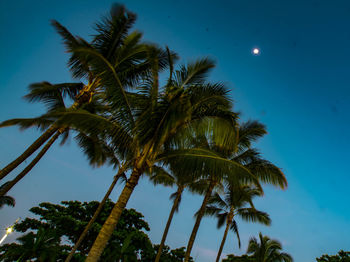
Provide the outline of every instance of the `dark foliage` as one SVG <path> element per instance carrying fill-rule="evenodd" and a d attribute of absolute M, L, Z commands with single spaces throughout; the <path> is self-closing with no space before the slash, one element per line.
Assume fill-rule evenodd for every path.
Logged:
<path fill-rule="evenodd" d="M 340 251 L 339 251 L 337 255 L 334 255 L 330 256 L 326 254 L 321 256 L 320 258 L 316 258 L 316 261 L 319 262 L 350 262 L 350 252 L 346 252 L 342 250 Z"/>
<path fill-rule="evenodd" d="M 71 201 L 64 201 L 60 204 L 42 203 L 35 207 L 29 210 L 39 218 L 27 218 L 14 226 L 15 231 L 25 233 L 18 238 L 16 243 L 7 244 L 0 247 L 0 260 L 5 262 L 16 261 L 23 261 L 31 259 L 37 259 L 37 261 L 63 261 L 93 215 L 99 203 L 96 201 L 87 202 Z M 145 232 L 150 230 L 148 223 L 143 220 L 143 215 L 133 209 L 125 209 L 121 218 L 101 258 L 101 261 L 153 261 L 159 246 L 153 245 Z M 99 231 L 112 209 L 114 205 L 113 201 L 108 200 L 99 216 L 74 256 L 73 261 L 84 261 L 89 250 Z M 184 248 L 172 250 L 167 246 L 163 252 L 161 261 L 168 262 L 173 262 L 182 261 L 185 253 Z"/>
<path fill-rule="evenodd" d="M 253 262 L 254 260 L 253 258 L 247 255 L 238 256 L 232 255 L 228 255 L 227 258 L 223 259 L 222 262 Z"/>

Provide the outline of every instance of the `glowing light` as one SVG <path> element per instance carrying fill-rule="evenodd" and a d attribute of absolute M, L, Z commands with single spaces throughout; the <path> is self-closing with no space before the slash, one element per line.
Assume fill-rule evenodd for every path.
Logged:
<path fill-rule="evenodd" d="M 13 227 L 8 227 L 6 230 L 6 234 L 9 234 L 13 232 Z"/>
<path fill-rule="evenodd" d="M 4 236 L 0 239 L 0 244 L 5 240 L 7 236 L 13 232 L 13 228 L 15 224 L 17 224 L 20 219 L 21 218 L 18 218 L 13 225 L 8 227 L 7 229 L 6 227 L 6 232 Z"/>
<path fill-rule="evenodd" d="M 1 238 L 0 243 L 1 244 L 6 238 L 9 234 L 13 232 L 13 227 L 8 227 L 6 230 L 6 231 L 5 235 Z"/>
<path fill-rule="evenodd" d="M 5 234 L 2 238 L 1 237 L 0 244 L 3 242 L 8 235 L 9 234 Z"/>
<path fill-rule="evenodd" d="M 260 50 L 258 48 L 254 48 L 253 50 L 253 54 L 256 55 L 260 54 Z"/>

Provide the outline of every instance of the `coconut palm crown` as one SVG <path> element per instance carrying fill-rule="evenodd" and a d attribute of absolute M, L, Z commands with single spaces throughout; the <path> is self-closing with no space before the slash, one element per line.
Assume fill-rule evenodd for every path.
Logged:
<path fill-rule="evenodd" d="M 259 234 L 259 238 L 260 244 L 258 241 L 255 237 L 251 238 L 248 245 L 247 253 L 250 254 L 253 259 L 254 257 L 254 261 L 259 262 L 293 262 L 293 259 L 288 253 L 282 252 L 282 246 L 280 242 L 276 240 L 271 239 L 267 236 L 263 236 L 260 232 Z"/>
<path fill-rule="evenodd" d="M 79 109 L 84 109 L 84 105 L 89 104 L 96 95 L 99 95 L 111 86 L 100 81 L 100 77 L 107 79 L 106 74 L 110 76 L 111 70 L 96 72 L 95 65 L 99 63 L 111 68 L 114 74 L 111 79 L 117 78 L 117 85 L 112 87 L 117 87 L 119 94 L 123 94 L 126 89 L 150 73 L 150 49 L 158 49 L 154 45 L 141 43 L 142 34 L 136 31 L 130 32 L 131 29 L 136 19 L 136 15 L 126 9 L 121 5 L 114 5 L 109 15 L 104 17 L 100 22 L 96 24 L 96 34 L 90 42 L 80 37 L 73 36 L 66 28 L 56 21 L 52 21 L 52 24 L 63 39 L 67 51 L 70 56 L 68 64 L 74 78 L 79 79 L 81 82 L 75 83 L 52 84 L 47 82 L 34 84 L 30 86 L 30 92 L 25 98 L 30 102 L 44 102 L 48 107 L 48 111 L 40 117 L 26 119 L 20 118 L 8 120 L 0 123 L 0 127 L 18 125 L 22 128 L 34 127 L 38 127 L 45 130 L 39 138 L 30 146 L 16 159 L 0 170 L 0 179 L 2 179 L 37 150 L 55 134 L 57 135 L 56 140 L 63 132 L 67 138 L 67 125 L 61 126 L 56 122 L 58 114 L 63 111 L 73 111 Z M 157 59 L 159 71 L 166 68 L 167 52 L 159 50 Z M 69 97 L 72 101 L 65 106 L 64 97 Z M 95 64 L 91 61 L 98 61 Z"/>
<path fill-rule="evenodd" d="M 202 59 L 182 67 L 178 70 L 173 70 L 173 57 L 168 49 L 170 78 L 162 88 L 159 83 L 159 70 L 157 56 L 150 53 L 154 59 L 154 68 L 151 76 L 140 85 L 126 92 L 121 93 L 118 87 L 118 79 L 113 69 L 106 64 L 101 64 L 98 58 L 94 66 L 95 70 L 103 71 L 106 78 L 100 77 L 100 82 L 111 87 L 106 93 L 106 101 L 108 101 L 109 111 L 106 115 L 96 116 L 82 110 L 77 110 L 73 112 L 66 112 L 60 116 L 59 124 L 74 125 L 76 129 L 89 134 L 98 134 L 113 147 L 116 153 L 123 159 L 132 162 L 132 173 L 112 213 L 109 219 L 113 219 L 113 223 L 107 220 L 105 225 L 97 239 L 97 243 L 103 239 L 104 246 L 117 221 L 141 175 L 157 163 L 168 164 L 170 159 L 179 159 L 184 158 L 199 161 L 187 161 L 186 165 L 191 165 L 193 169 L 202 168 L 205 161 L 206 168 L 225 169 L 228 173 L 230 169 L 241 168 L 235 164 L 221 165 L 227 161 L 204 149 L 180 147 L 183 135 L 209 119 L 219 119 L 226 124 L 221 124 L 221 128 L 226 128 L 231 125 L 231 130 L 236 116 L 231 110 L 231 104 L 227 94 L 228 90 L 223 84 L 206 82 L 205 78 L 215 64 L 209 59 Z M 87 261 L 96 261 L 102 252 L 100 243 L 93 246 Z M 160 52 L 154 48 L 152 52 Z M 224 135 L 219 139 L 225 139 Z"/>
<path fill-rule="evenodd" d="M 208 181 L 208 188 L 203 199 L 202 205 L 196 215 L 196 221 L 191 234 L 186 251 L 185 261 L 189 258 L 192 247 L 202 218 L 205 212 L 208 201 L 214 190 L 222 188 L 222 184 L 228 183 L 231 184 L 251 184 L 260 190 L 262 190 L 260 183 L 267 183 L 282 188 L 287 187 L 287 181 L 283 173 L 279 168 L 263 158 L 257 150 L 252 147 L 253 143 L 267 133 L 264 125 L 256 121 L 249 121 L 240 124 L 236 123 L 235 128 L 231 135 L 225 137 L 224 144 L 217 143 L 215 137 L 222 135 L 220 130 L 214 129 L 214 132 L 208 136 L 208 134 L 198 135 L 194 138 L 196 142 L 191 143 L 197 143 L 203 148 L 209 149 L 219 157 L 226 159 L 228 163 L 233 163 L 241 168 L 228 173 L 215 172 L 203 172 L 203 170 L 192 170 L 192 172 L 202 172 L 202 178 Z"/>
<path fill-rule="evenodd" d="M 251 222 L 258 222 L 266 225 L 270 225 L 271 221 L 268 214 L 256 209 L 253 203 L 253 199 L 258 196 L 260 196 L 264 193 L 260 189 L 247 185 L 231 185 L 226 188 L 225 193 L 222 197 L 216 192 L 209 200 L 206 209 L 206 215 L 215 215 L 218 220 L 217 226 L 219 228 L 226 224 L 225 230 L 217 256 L 216 261 L 219 261 L 226 239 L 229 230 L 232 230 L 237 236 L 239 248 L 241 245 L 240 238 L 236 218 L 238 217 L 244 221 Z"/>

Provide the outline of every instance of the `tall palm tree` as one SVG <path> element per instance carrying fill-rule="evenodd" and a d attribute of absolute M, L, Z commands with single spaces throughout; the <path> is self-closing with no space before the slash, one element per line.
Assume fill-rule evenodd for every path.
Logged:
<path fill-rule="evenodd" d="M 240 240 L 237 222 L 234 218 L 238 217 L 245 221 L 252 222 L 258 222 L 267 225 L 271 224 L 271 221 L 267 213 L 255 209 L 253 202 L 253 198 L 257 196 L 261 196 L 263 193 L 261 189 L 246 185 L 234 185 L 230 184 L 226 189 L 223 198 L 217 193 L 214 194 L 208 202 L 206 209 L 206 215 L 215 215 L 218 219 L 218 229 L 226 223 L 226 227 L 224 233 L 217 256 L 216 262 L 220 260 L 221 255 L 226 239 L 229 230 L 234 231 L 237 237 L 239 248 L 240 246 Z"/>
<path fill-rule="evenodd" d="M 198 180 L 192 177 L 191 174 L 181 172 L 177 172 L 176 166 L 168 166 L 167 170 L 163 168 L 155 165 L 152 169 L 152 174 L 150 179 L 155 185 L 160 184 L 167 186 L 172 186 L 176 185 L 177 189 L 170 197 L 173 201 L 173 203 L 163 234 L 157 253 L 156 257 L 155 262 L 159 262 L 161 257 L 162 251 L 164 247 L 168 232 L 175 212 L 178 212 L 184 190 L 187 189 L 191 191 L 191 192 L 202 193 L 204 186 L 201 180 Z"/>
<path fill-rule="evenodd" d="M 231 136 L 232 141 L 228 141 L 224 144 L 217 144 L 212 142 L 214 138 L 202 136 L 199 142 L 201 143 L 204 148 L 208 148 L 216 152 L 220 156 L 244 168 L 235 170 L 235 172 L 231 173 L 208 172 L 204 171 L 203 176 L 208 182 L 208 186 L 203 199 L 201 206 L 196 215 L 196 220 L 188 242 L 185 258 L 185 262 L 188 262 L 193 245 L 203 216 L 204 216 L 206 207 L 214 189 L 226 182 L 239 184 L 243 182 L 246 183 L 246 176 L 241 173 L 244 169 L 244 172 L 248 172 L 254 178 L 249 182 L 253 181 L 256 187 L 260 188 L 260 182 L 267 183 L 277 186 L 283 189 L 287 186 L 287 181 L 280 169 L 268 161 L 262 158 L 258 152 L 251 147 L 253 142 L 266 134 L 266 127 L 257 121 L 249 121 L 236 126 L 236 135 L 233 139 Z M 213 134 L 217 136 L 221 133 L 217 131 Z"/>
<path fill-rule="evenodd" d="M 14 207 L 15 205 L 15 200 L 14 198 L 10 196 L 4 195 L 5 196 L 0 196 L 0 209 L 5 205 L 11 206 Z M 6 187 L 8 182 L 6 183 L 1 186 L 0 185 L 0 190 L 2 190 L 2 188 Z"/>
<path fill-rule="evenodd" d="M 65 97 L 65 93 L 70 92 L 69 98 L 73 98 L 74 94 L 78 92 L 76 85 L 67 91 L 63 86 L 60 91 L 54 87 L 53 87 L 55 91 L 50 94 L 47 93 L 47 88 L 54 86 L 49 83 L 45 82 L 31 85 L 31 92 L 26 97 L 30 99 L 37 99 L 44 103 L 48 108 L 48 115 L 66 111 L 68 109 L 64 106 L 68 101 L 64 99 Z M 13 179 L 4 184 L 4 186 L 0 188 L 0 197 L 5 195 L 14 186 L 29 173 L 32 168 L 36 165 L 62 133 L 64 136 L 60 145 L 65 143 L 70 133 L 70 127 L 63 127 L 57 131 L 42 148 L 33 160 Z M 106 147 L 99 144 L 100 142 L 95 140 L 91 137 L 86 137 L 82 133 L 77 135 L 77 139 L 79 144 L 86 153 L 88 153 L 86 147 L 93 147 L 94 151 L 94 156 L 88 156 L 91 165 L 102 165 L 107 159 L 107 158 L 112 156 L 111 152 L 106 151 Z M 95 99 L 88 104 L 81 107 L 93 113 L 97 113 L 102 105 Z M 40 126 L 54 123 L 55 120 L 42 116 L 37 119 L 37 125 Z M 22 120 L 18 123 L 22 126 L 27 127 L 27 122 L 33 123 L 34 119 L 28 120 Z M 82 141 L 82 137 L 86 138 Z"/>
<path fill-rule="evenodd" d="M 151 62 L 150 59 L 150 50 L 158 50 L 152 53 L 158 55 L 156 58 L 158 62 L 157 67 L 161 70 L 166 67 L 169 54 L 175 59 L 176 55 L 172 53 L 159 50 L 153 45 L 139 43 L 142 36 L 139 32 L 128 33 L 136 18 L 134 14 L 126 10 L 123 6 L 116 5 L 112 8 L 110 17 L 104 18 L 102 22 L 97 25 L 97 34 L 90 43 L 81 38 L 72 36 L 70 32 L 56 21 L 52 23 L 63 38 L 68 51 L 71 53 L 69 64 L 74 77 L 88 80 L 88 84 L 78 83 L 70 83 L 54 85 L 47 82 L 34 84 L 30 86 L 30 92 L 25 98 L 31 102 L 39 101 L 45 103 L 48 108 L 48 112 L 40 117 L 29 119 L 11 119 L 0 124 L 0 126 L 18 125 L 22 128 L 27 128 L 32 126 L 36 126 L 43 129 L 48 128 L 40 138 L 42 143 L 36 142 L 27 150 L 30 154 L 24 153 L 12 163 L 0 171 L 0 179 L 4 177 L 44 143 L 52 136 L 36 157 L 32 160 L 28 166 L 0 192 L 0 196 L 5 194 L 35 166 L 51 146 L 63 132 L 65 135 L 64 140 L 67 138 L 70 125 L 60 126 L 57 120 L 61 112 L 80 110 L 85 110 L 92 111 L 86 108 L 91 106 L 92 101 L 97 101 L 96 96 L 101 96 L 105 92 L 111 93 L 121 96 L 125 95 L 125 89 L 134 84 L 145 75 L 149 74 Z M 90 62 L 91 57 L 97 59 L 99 63 L 103 62 L 109 67 L 113 67 L 118 83 L 117 87 L 109 85 L 102 84 L 99 78 L 105 76 L 105 72 L 96 72 Z M 64 107 L 67 102 L 63 100 L 67 95 L 73 102 L 69 108 Z M 52 129 L 56 131 L 52 134 L 48 131 Z M 119 89 L 112 91 L 107 88 Z M 46 140 L 42 140 L 43 135 Z"/>
<path fill-rule="evenodd" d="M 76 251 L 80 246 L 83 241 L 91 228 L 99 215 L 103 209 L 104 206 L 119 179 L 127 180 L 124 172 L 125 171 L 125 167 L 124 166 L 119 168 L 118 173 L 114 176 L 113 180 L 106 193 L 102 200 L 99 204 L 94 214 L 84 229 L 76 243 L 74 245 L 72 249 L 69 254 L 65 260 L 65 262 L 70 262 L 73 257 Z"/>
<path fill-rule="evenodd" d="M 64 83 L 55 85 L 48 82 L 43 82 L 39 83 L 35 83 L 29 86 L 29 93 L 24 98 L 30 102 L 43 102 L 47 109 L 46 114 L 66 110 L 66 103 L 69 103 L 69 99 L 74 100 L 76 95 L 78 94 L 83 87 L 83 83 Z M 31 169 L 42 156 L 57 139 L 60 134 L 65 133 L 65 139 L 67 138 L 68 134 L 67 130 L 56 128 L 58 127 L 53 127 L 53 121 L 49 119 L 43 119 L 39 117 L 38 118 L 26 119 L 12 119 L 5 121 L 0 124 L 0 127 L 3 127 L 15 125 L 19 125 L 21 129 L 23 129 L 34 126 L 46 131 L 21 155 L 15 160 L 2 169 L 0 171 L 0 179 L 2 179 L 45 143 L 50 137 L 54 137 L 42 152 L 31 164 Z"/>
<path fill-rule="evenodd" d="M 248 245 L 247 253 L 250 254 L 254 261 L 259 262 L 293 262 L 293 258 L 288 253 L 282 252 L 281 253 L 282 247 L 282 246 L 280 242 L 276 240 L 273 240 L 266 236 L 264 236 L 260 233 L 259 232 L 259 236 L 260 244 L 258 241 L 255 237 L 251 238 Z"/>
<path fill-rule="evenodd" d="M 148 45 L 140 43 L 142 34 L 138 32 L 129 32 L 136 19 L 136 15 L 126 10 L 124 6 L 118 5 L 114 5 L 111 10 L 110 16 L 104 18 L 101 22 L 96 25 L 97 33 L 90 43 L 80 37 L 75 37 L 64 27 L 55 20 L 52 24 L 63 38 L 66 47 L 71 56 L 68 64 L 74 77 L 82 80 L 87 84 L 75 83 L 69 83 L 56 85 L 52 85 L 45 82 L 40 84 L 40 88 L 31 89 L 29 100 L 33 102 L 44 99 L 51 104 L 50 98 L 58 92 L 62 91 L 72 96 L 73 102 L 68 111 L 80 109 L 84 104 L 89 103 L 94 95 L 105 90 L 106 86 L 102 85 L 99 80 L 103 72 L 96 74 L 90 64 L 90 55 L 92 54 L 114 69 L 118 82 L 120 94 L 124 92 L 124 89 L 133 84 L 145 75 L 149 74 L 150 64 L 147 59 L 148 55 Z M 0 127 L 15 125 L 19 125 L 23 128 L 34 126 L 38 126 L 45 129 L 42 135 L 17 158 L 5 167 L 0 170 L 0 179 L 2 179 L 43 145 L 52 136 L 57 132 L 65 130 L 58 126 L 56 121 L 50 121 L 45 117 L 30 119 L 11 119 L 0 124 Z M 163 67 L 162 61 L 165 61 L 165 57 L 158 57 L 159 61 L 159 68 Z M 60 134 L 55 134 L 57 139 Z M 72 89 L 77 92 L 72 93 Z"/>
<path fill-rule="evenodd" d="M 159 84 L 159 74 L 157 56 L 155 56 L 154 68 L 150 77 L 134 92 L 125 93 L 125 96 L 116 95 L 112 92 L 107 94 L 112 109 L 110 118 L 95 118 L 91 116 L 91 122 L 85 122 L 82 126 L 79 121 L 72 120 L 81 117 L 86 118 L 88 114 L 84 112 L 67 113 L 61 118 L 65 121 L 78 123 L 79 127 L 89 133 L 104 133 L 110 142 L 115 145 L 115 149 L 127 158 L 132 159 L 133 165 L 131 174 L 116 204 L 101 230 L 89 253 L 87 261 L 97 261 L 108 241 L 141 175 L 157 162 L 165 163 L 170 159 L 185 159 L 190 160 L 182 166 L 191 166 L 194 170 L 199 167 L 199 161 L 192 161 L 196 159 L 201 159 L 201 167 L 205 161 L 207 168 L 223 168 L 227 169 L 240 168 L 240 166 L 219 157 L 205 149 L 189 148 L 180 148 L 176 146 L 181 140 L 181 136 L 202 122 L 209 122 L 208 119 L 222 119 L 221 128 L 227 128 L 237 116 L 230 111 L 231 107 L 226 88 L 220 84 L 211 84 L 204 81 L 207 74 L 214 65 L 209 59 L 203 59 L 182 67 L 173 73 L 172 57 L 169 52 L 170 77 L 162 89 Z M 97 57 L 95 70 L 111 73 L 106 79 L 100 78 L 103 84 L 118 85 L 118 80 L 115 76 L 114 68 L 102 65 Z M 216 127 L 220 130 L 220 124 Z M 231 164 L 221 165 L 228 162 Z"/>

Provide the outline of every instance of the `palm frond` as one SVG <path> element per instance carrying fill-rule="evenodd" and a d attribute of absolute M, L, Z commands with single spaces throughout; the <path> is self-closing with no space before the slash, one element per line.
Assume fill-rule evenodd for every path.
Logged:
<path fill-rule="evenodd" d="M 192 179 L 193 176 L 189 175 L 187 175 L 186 181 L 191 180 L 193 181 L 189 183 L 188 182 L 187 187 L 190 192 L 203 195 L 207 189 L 210 183 L 208 179 Z"/>
<path fill-rule="evenodd" d="M 90 165 L 97 167 L 101 166 L 107 162 L 116 166 L 120 166 L 120 163 L 118 159 L 114 154 L 113 150 L 102 140 L 97 137 L 99 136 L 93 135 L 87 135 L 81 132 L 75 136 L 75 139 L 89 161 Z"/>
<path fill-rule="evenodd" d="M 79 37 L 75 37 L 63 26 L 58 22 L 52 19 L 51 23 L 52 25 L 61 36 L 63 39 L 64 44 L 66 47 L 67 52 L 71 54 L 68 64 L 72 72 L 74 77 L 79 78 L 85 77 L 89 74 L 89 70 L 88 61 L 78 56 L 74 53 L 74 49 L 81 47 L 90 48 L 92 48 L 88 42 L 87 42 L 83 39 Z"/>
<path fill-rule="evenodd" d="M 240 249 L 241 247 L 241 242 L 239 233 L 238 226 L 235 220 L 234 219 L 231 223 L 230 229 L 235 233 L 238 241 L 238 245 Z"/>
<path fill-rule="evenodd" d="M 264 183 L 268 183 L 273 185 L 278 186 L 284 190 L 287 186 L 287 180 L 284 174 L 279 168 L 268 161 L 266 160 L 260 159 L 245 165 L 245 166 Z"/>
<path fill-rule="evenodd" d="M 151 182 L 155 185 L 161 184 L 165 186 L 173 186 L 176 182 L 174 176 L 172 175 L 168 172 L 162 167 L 155 165 L 152 168 L 152 170 L 150 178 Z"/>
<path fill-rule="evenodd" d="M 235 155 L 231 158 L 232 160 L 240 163 L 244 165 L 255 161 L 259 159 L 261 159 L 260 154 L 258 150 L 254 148 L 250 148 L 242 151 Z"/>
<path fill-rule="evenodd" d="M 118 4 L 114 4 L 111 9 L 109 16 L 106 16 L 101 19 L 101 22 L 96 23 L 96 29 L 97 33 L 93 40 L 93 44 L 96 49 L 107 59 L 111 61 L 115 55 L 118 49 L 123 43 L 124 40 L 127 36 L 129 31 L 135 22 L 136 20 L 136 15 L 128 10 L 122 5 Z"/>
<path fill-rule="evenodd" d="M 175 200 L 178 196 L 178 201 L 175 207 L 175 212 L 178 212 L 179 211 L 179 207 L 181 203 L 182 197 L 183 188 L 182 187 L 178 187 L 178 190 L 170 195 L 170 200 L 174 200 L 173 201 L 175 205 Z"/>
<path fill-rule="evenodd" d="M 242 182 L 251 183 L 256 183 L 257 181 L 255 176 L 247 169 L 243 166 L 235 162 L 222 157 L 213 151 L 205 149 L 199 148 L 193 148 L 191 149 L 187 149 L 173 150 L 159 155 L 156 161 L 180 165 L 178 170 L 183 170 L 183 172 L 187 172 L 197 177 L 202 175 L 209 174 L 220 177 L 228 176 L 232 179 L 236 179 Z"/>
<path fill-rule="evenodd" d="M 42 102 L 45 104 L 49 111 L 53 111 L 57 109 L 65 108 L 64 98 L 68 97 L 72 100 L 74 100 L 76 96 L 83 87 L 83 83 L 72 83 L 52 84 L 48 82 L 42 82 L 40 83 L 35 83 L 30 85 L 29 88 L 30 91 L 29 94 L 25 95 L 24 98 L 31 103 L 36 102 Z"/>
<path fill-rule="evenodd" d="M 281 252 L 280 254 L 281 260 L 283 260 L 285 262 L 292 262 L 294 261 L 291 255 L 287 253 Z"/>
<path fill-rule="evenodd" d="M 217 215 L 218 220 L 217 224 L 217 228 L 221 228 L 227 221 L 227 217 L 228 213 L 226 211 L 225 213 L 221 213 Z"/>
<path fill-rule="evenodd" d="M 214 205 L 218 207 L 223 210 L 227 209 L 228 208 L 229 208 L 228 204 L 223 200 L 219 194 L 215 192 L 210 198 L 208 201 L 208 205 Z"/>
<path fill-rule="evenodd" d="M 210 205 L 206 205 L 208 206 L 206 207 L 204 215 L 207 216 L 216 216 L 222 212 L 222 209 L 219 208 L 215 206 Z M 197 213 L 196 214 L 197 216 Z"/>
<path fill-rule="evenodd" d="M 237 210 L 237 212 L 240 217 L 243 220 L 249 222 L 258 222 L 265 225 L 269 225 L 271 224 L 271 220 L 268 214 L 265 212 L 257 210 L 254 208 L 242 208 Z"/>
<path fill-rule="evenodd" d="M 215 68 L 215 62 L 208 58 L 206 58 L 195 61 L 194 63 L 190 63 L 186 66 L 181 66 L 180 69 L 175 71 L 175 76 L 174 80 L 177 86 L 182 89 L 192 85 L 198 85 L 202 84 L 208 75 L 211 69 Z"/>
<path fill-rule="evenodd" d="M 248 148 L 252 145 L 250 144 L 266 134 L 267 133 L 265 125 L 262 124 L 257 121 L 248 121 L 239 125 L 239 147 L 242 148 Z"/>
<path fill-rule="evenodd" d="M 70 133 L 69 129 L 65 129 L 64 132 L 62 132 L 60 136 L 61 136 L 60 146 L 61 144 L 61 146 L 65 144 L 68 140 L 70 135 Z"/>
<path fill-rule="evenodd" d="M 11 126 L 15 126 L 15 125 L 19 126 L 21 130 L 23 130 L 32 127 L 36 127 L 41 130 L 44 130 L 54 123 L 54 120 L 50 119 L 48 119 L 44 114 L 43 116 L 35 118 L 18 118 L 6 120 L 0 123 L 0 128 L 5 127 Z"/>
<path fill-rule="evenodd" d="M 134 126 L 134 119 L 131 108 L 126 91 L 114 67 L 106 58 L 96 51 L 88 48 L 79 48 L 74 50 L 76 54 L 86 57 L 90 60 L 89 64 L 93 73 L 99 77 L 100 84 L 106 88 L 106 97 L 110 102 L 111 105 L 123 120 L 131 125 L 131 127 Z"/>
<path fill-rule="evenodd" d="M 1 208 L 5 205 L 14 207 L 16 203 L 14 198 L 10 196 L 5 195 L 5 196 L 0 197 L 0 208 Z M 0 193 L 4 188 L 8 187 L 7 186 L 10 182 L 11 181 L 7 182 L 0 186 Z"/>
<path fill-rule="evenodd" d="M 80 110 L 69 111 L 58 114 L 53 114 L 59 119 L 54 123 L 61 127 L 68 127 L 75 130 L 83 133 L 87 135 L 94 136 L 97 134 L 99 134 L 103 140 L 109 141 L 114 151 L 124 156 L 131 150 L 132 144 L 132 139 L 130 136 L 118 122 L 109 120 L 105 117 L 90 113 L 85 110 L 78 109 Z"/>
<path fill-rule="evenodd" d="M 253 253 L 257 250 L 259 249 L 259 244 L 256 238 L 255 237 L 251 237 L 249 241 L 248 247 L 247 249 L 247 253 L 249 254 Z"/>

